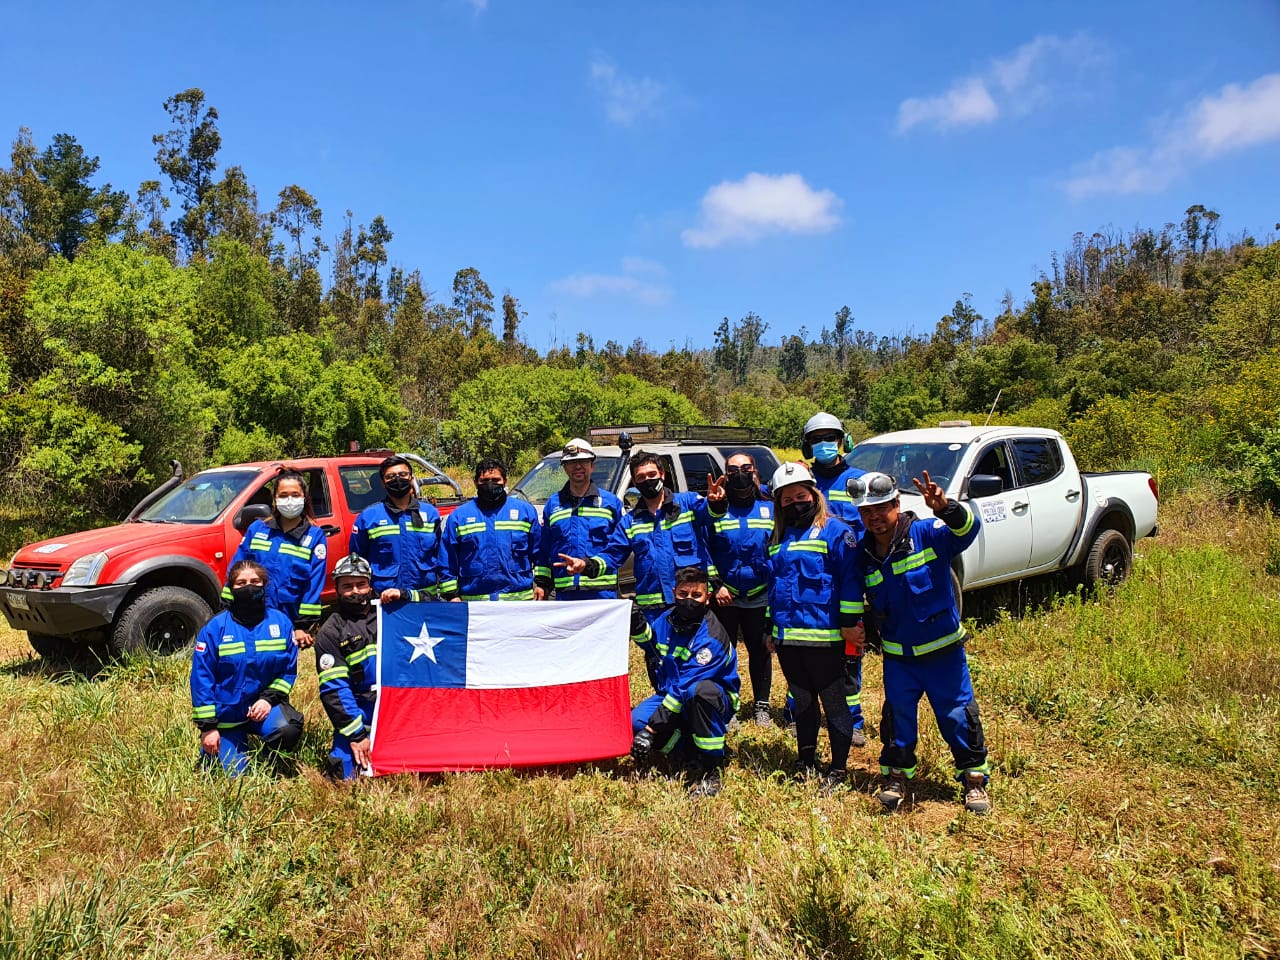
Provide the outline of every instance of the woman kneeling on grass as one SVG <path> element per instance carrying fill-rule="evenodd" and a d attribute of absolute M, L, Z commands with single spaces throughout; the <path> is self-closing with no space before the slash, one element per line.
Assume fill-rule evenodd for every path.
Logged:
<path fill-rule="evenodd" d="M 770 548 L 769 613 L 772 626 L 766 643 L 775 651 L 795 701 L 799 773 L 804 777 L 818 772 L 816 757 L 819 720 L 819 700 L 826 715 L 832 757 L 823 787 L 833 790 L 847 781 L 846 763 L 852 740 L 853 720 L 845 700 L 844 665 L 846 653 L 859 657 L 862 652 L 862 595 L 846 557 L 855 539 L 846 524 L 828 516 L 825 502 L 805 464 L 785 463 L 776 470 L 771 485 L 775 509 L 775 527 Z"/>
<path fill-rule="evenodd" d="M 190 679 L 194 721 L 200 732 L 201 766 L 211 766 L 216 758 L 231 775 L 239 775 L 247 769 L 249 736 L 258 736 L 274 771 L 281 774 L 286 768 L 285 756 L 296 749 L 303 729 L 303 716 L 287 702 L 297 675 L 298 647 L 289 616 L 266 605 L 267 571 L 255 561 L 245 560 L 233 564 L 228 577 L 232 598 L 228 609 L 214 616 L 200 632 L 195 645 Z"/>

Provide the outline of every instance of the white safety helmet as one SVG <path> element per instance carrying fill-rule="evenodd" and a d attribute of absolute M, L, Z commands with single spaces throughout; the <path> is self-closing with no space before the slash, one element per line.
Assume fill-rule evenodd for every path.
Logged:
<path fill-rule="evenodd" d="M 805 464 L 796 462 L 786 462 L 779 466 L 773 475 L 770 487 L 771 493 L 776 494 L 784 487 L 799 483 L 815 484 L 813 475 Z"/>
<path fill-rule="evenodd" d="M 338 561 L 334 568 L 332 576 L 335 583 L 342 577 L 359 577 L 372 578 L 372 570 L 370 562 L 358 554 L 351 553 Z"/>
<path fill-rule="evenodd" d="M 859 477 L 849 479 L 846 483 L 846 490 L 853 499 L 855 507 L 872 506 L 897 500 L 900 494 L 896 481 L 886 474 L 879 472 L 869 472 Z"/>
<path fill-rule="evenodd" d="M 809 418 L 804 427 L 802 437 L 807 439 L 813 432 L 832 430 L 844 435 L 845 431 L 844 426 L 838 418 L 831 414 L 824 412 L 820 412 Z"/>
<path fill-rule="evenodd" d="M 580 438 L 572 438 L 563 448 L 560 460 L 562 464 L 577 461 L 594 460 L 596 456 L 594 449 L 587 441 Z"/>

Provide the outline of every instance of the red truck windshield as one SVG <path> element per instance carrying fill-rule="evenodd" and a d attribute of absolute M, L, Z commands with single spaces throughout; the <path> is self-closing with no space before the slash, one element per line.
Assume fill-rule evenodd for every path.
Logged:
<path fill-rule="evenodd" d="M 147 522 L 205 524 L 215 521 L 223 512 L 261 473 L 257 470 L 218 469 L 201 472 L 167 493 L 138 516 L 138 521 Z"/>

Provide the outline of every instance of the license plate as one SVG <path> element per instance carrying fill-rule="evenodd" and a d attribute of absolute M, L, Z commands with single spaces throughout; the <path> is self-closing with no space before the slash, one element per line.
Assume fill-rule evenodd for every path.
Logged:
<path fill-rule="evenodd" d="M 30 608 L 26 597 L 17 593 L 10 593 L 6 599 L 11 608 L 29 612 Z"/>

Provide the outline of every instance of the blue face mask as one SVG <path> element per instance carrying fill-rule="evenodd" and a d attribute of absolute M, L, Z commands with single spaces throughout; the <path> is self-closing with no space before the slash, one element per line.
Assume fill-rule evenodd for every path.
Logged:
<path fill-rule="evenodd" d="M 812 444 L 813 455 L 816 461 L 823 464 L 829 464 L 835 461 L 839 454 L 839 444 L 835 441 L 823 441 Z"/>

